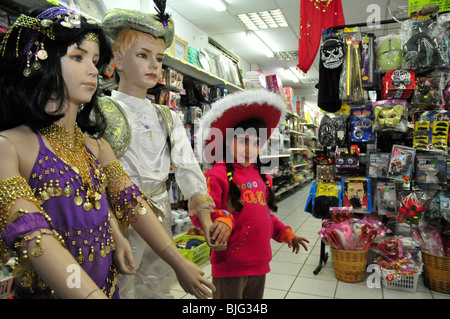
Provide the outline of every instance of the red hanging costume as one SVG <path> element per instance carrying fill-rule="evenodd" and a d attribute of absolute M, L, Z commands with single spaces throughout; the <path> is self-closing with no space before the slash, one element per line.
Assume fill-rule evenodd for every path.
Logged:
<path fill-rule="evenodd" d="M 320 45 L 322 31 L 334 26 L 345 25 L 345 20 L 341 0 L 300 0 L 300 31 L 298 51 L 298 67 L 302 72 L 307 73 L 314 61 Z"/>

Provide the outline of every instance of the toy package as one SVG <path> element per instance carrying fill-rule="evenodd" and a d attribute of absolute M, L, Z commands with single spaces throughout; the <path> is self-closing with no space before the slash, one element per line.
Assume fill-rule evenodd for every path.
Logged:
<path fill-rule="evenodd" d="M 313 181 L 307 201 L 305 211 L 310 213 L 316 218 L 330 218 L 330 213 L 329 211 L 330 207 L 338 207 L 342 206 L 341 197 L 341 184 L 333 182 Z"/>
<path fill-rule="evenodd" d="M 378 182 L 376 187 L 376 204 L 378 215 L 389 215 L 397 212 L 397 197 L 396 192 L 395 183 Z"/>
<path fill-rule="evenodd" d="M 343 206 L 352 207 L 355 213 L 368 213 L 372 212 L 372 204 L 370 186 L 370 179 L 363 177 L 342 177 L 343 201 Z"/>
<path fill-rule="evenodd" d="M 372 178 L 387 178 L 388 174 L 390 159 L 390 155 L 389 153 L 377 152 L 373 152 L 375 153 L 370 153 L 369 158 L 369 167 L 368 176 Z"/>
<path fill-rule="evenodd" d="M 372 102 L 373 106 L 375 119 L 374 128 L 375 131 L 389 131 L 406 132 L 408 129 L 407 125 L 408 123 L 407 115 L 408 113 L 408 104 L 406 100 L 381 100 L 381 101 Z"/>
<path fill-rule="evenodd" d="M 329 211 L 330 211 L 331 218 L 334 223 L 337 223 L 342 222 L 348 220 L 352 217 L 353 207 L 330 207 Z"/>
<path fill-rule="evenodd" d="M 341 148 L 340 147 L 336 147 L 336 149 L 334 159 L 336 169 L 338 170 L 359 169 L 359 147 L 356 145 L 352 145 L 349 149 L 345 147 Z"/>
<path fill-rule="evenodd" d="M 415 88 L 415 72 L 408 70 L 393 70 L 386 73 L 382 80 L 382 86 L 381 95 L 383 100 L 392 99 L 406 99 L 410 98 Z"/>
<path fill-rule="evenodd" d="M 440 80 L 440 76 L 423 76 L 416 78 L 416 86 L 413 97 L 410 103 L 416 106 L 425 109 L 435 108 L 442 105 L 442 94 Z"/>
<path fill-rule="evenodd" d="M 447 183 L 447 169 L 446 156 L 442 155 L 434 154 L 418 154 L 416 157 L 416 183 Z"/>
<path fill-rule="evenodd" d="M 350 113 L 351 142 L 374 142 L 376 137 L 373 126 L 374 119 L 373 108 L 371 107 L 363 107 L 359 108 L 351 108 Z"/>
<path fill-rule="evenodd" d="M 361 103 L 364 99 L 364 92 L 362 80 L 361 62 L 361 35 L 358 28 L 344 28 L 342 31 L 342 37 L 345 48 L 345 55 L 343 63 L 343 70 L 341 74 L 340 82 L 341 100 L 352 104 Z"/>
<path fill-rule="evenodd" d="M 412 148 L 400 145 L 393 145 L 388 173 L 388 177 L 395 180 L 405 182 L 410 182 L 412 178 L 412 172 L 416 150 Z"/>
<path fill-rule="evenodd" d="M 376 60 L 375 41 L 375 37 L 373 33 L 362 33 L 361 46 L 361 67 L 362 85 L 364 89 L 378 89 L 378 86 L 377 77 L 378 79 Z"/>
<path fill-rule="evenodd" d="M 414 126 L 413 147 L 419 150 L 435 151 L 438 152 L 446 153 L 448 148 L 448 140 L 449 128 L 450 112 L 442 110 L 438 110 L 436 111 L 427 111 L 420 114 L 418 112 L 414 117 Z"/>

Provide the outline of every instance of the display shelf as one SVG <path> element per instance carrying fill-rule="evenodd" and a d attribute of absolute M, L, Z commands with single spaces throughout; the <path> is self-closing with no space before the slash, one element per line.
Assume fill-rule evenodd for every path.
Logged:
<path fill-rule="evenodd" d="M 163 62 L 164 66 L 170 67 L 181 73 L 185 76 L 193 78 L 212 86 L 218 86 L 226 89 L 230 92 L 240 91 L 244 89 L 243 88 L 228 82 L 221 78 L 216 76 L 209 72 L 204 71 L 203 69 L 188 62 L 182 59 L 177 58 L 173 56 L 170 52 L 166 52 L 166 55 Z"/>
<path fill-rule="evenodd" d="M 282 189 L 275 192 L 275 197 L 278 197 L 284 193 L 297 187 L 297 186 L 301 186 L 308 182 L 312 180 L 311 177 L 300 182 L 295 182 L 290 185 L 283 188 Z"/>

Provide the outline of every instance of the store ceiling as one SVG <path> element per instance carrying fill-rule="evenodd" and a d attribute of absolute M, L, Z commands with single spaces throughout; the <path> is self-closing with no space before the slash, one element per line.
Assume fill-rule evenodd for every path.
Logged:
<path fill-rule="evenodd" d="M 311 79 L 310 83 L 295 83 L 287 79 L 283 74 L 284 68 L 296 66 L 299 61 L 279 61 L 276 57 L 268 58 L 261 52 L 250 46 L 245 36 L 246 28 L 237 17 L 237 14 L 277 9 L 281 9 L 289 25 L 287 28 L 269 29 L 259 31 L 266 44 L 271 47 L 274 52 L 298 51 L 300 0 L 222 0 L 228 10 L 224 12 L 218 12 L 208 4 L 208 0 L 167 0 L 168 7 L 204 31 L 215 40 L 239 56 L 247 62 L 257 64 L 265 74 L 277 74 L 282 77 L 283 85 L 293 87 L 298 95 L 298 90 L 306 89 L 300 92 L 311 92 L 318 79 L 318 57 L 306 76 Z M 379 8 L 380 20 L 392 19 L 391 11 L 396 16 L 401 18 L 406 17 L 405 10 L 408 4 L 408 0 L 386 0 L 382 1 L 366 0 L 342 0 L 346 24 L 366 23 L 369 18 L 374 15 Z M 382 24 L 379 29 L 362 28 L 361 31 L 374 32 L 377 36 L 397 31 L 400 23 Z M 314 104 L 316 98 L 305 97 Z"/>

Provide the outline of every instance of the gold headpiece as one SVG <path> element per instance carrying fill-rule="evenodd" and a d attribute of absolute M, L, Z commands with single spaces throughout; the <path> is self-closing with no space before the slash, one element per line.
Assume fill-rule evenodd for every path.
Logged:
<path fill-rule="evenodd" d="M 15 40 L 16 40 L 15 53 L 16 57 L 19 57 L 19 46 L 21 35 L 27 38 L 22 52 L 25 52 L 27 56 L 27 65 L 22 74 L 26 77 L 30 76 L 33 70 L 39 70 L 40 66 L 40 61 L 47 59 L 48 55 L 44 48 L 44 41 L 47 37 L 55 41 L 55 36 L 53 32 L 53 25 L 57 23 L 66 28 L 76 28 L 80 27 L 81 21 L 80 22 L 81 15 L 73 10 L 62 6 L 58 6 L 47 9 L 35 18 L 22 14 L 10 28 L 2 41 L 2 56 L 4 56 L 8 41 L 14 30 L 18 29 Z M 90 32 L 85 35 L 85 40 L 99 43 L 99 38 L 97 34 Z M 85 20 L 91 24 L 96 24 L 96 21 L 92 19 Z M 27 33 L 26 37 L 23 33 L 24 28 Z"/>
<path fill-rule="evenodd" d="M 96 33 L 92 32 L 90 32 L 85 35 L 85 41 L 95 42 L 96 43 L 100 43 L 99 37 Z"/>

